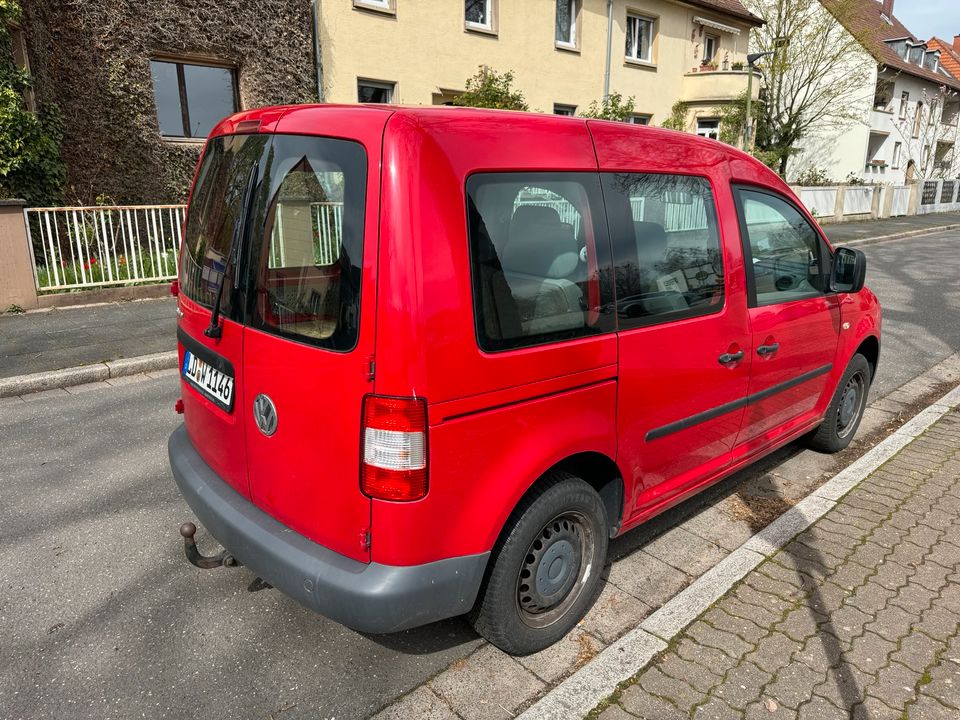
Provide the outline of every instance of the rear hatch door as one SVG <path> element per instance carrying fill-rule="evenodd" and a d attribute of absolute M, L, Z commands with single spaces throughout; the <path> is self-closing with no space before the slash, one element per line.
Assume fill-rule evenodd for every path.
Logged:
<path fill-rule="evenodd" d="M 372 389 L 374 353 L 381 138 L 389 111 L 305 107 L 285 115 L 278 124 L 263 164 L 256 216 L 246 247 L 246 322 L 243 332 L 242 393 L 250 499 L 259 507 L 298 533 L 351 558 L 369 561 L 370 500 L 360 492 L 359 475 L 362 399 Z"/>
<path fill-rule="evenodd" d="M 187 217 L 180 259 L 180 278 L 178 342 L 185 424 L 192 443 L 206 463 L 235 490 L 249 498 L 247 467 L 243 387 L 243 298 L 241 291 L 239 255 L 234 251 L 239 249 L 252 199 L 252 188 L 260 161 L 269 144 L 268 134 L 217 135 L 208 141 L 196 176 Z M 211 325 L 215 306 L 219 308 L 219 319 Z"/>

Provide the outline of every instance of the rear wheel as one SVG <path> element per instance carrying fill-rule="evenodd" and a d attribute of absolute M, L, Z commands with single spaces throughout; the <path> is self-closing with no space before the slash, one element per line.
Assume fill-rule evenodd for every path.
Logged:
<path fill-rule="evenodd" d="M 602 585 L 601 573 L 606 557 L 609 527 L 605 509 L 597 492 L 583 480 L 567 473 L 555 473 L 527 496 L 513 513 L 495 549 L 480 598 L 470 616 L 476 631 L 506 653 L 526 655 L 546 648 L 565 636 L 583 617 L 594 603 Z"/>
<path fill-rule="evenodd" d="M 867 396 L 872 378 L 869 363 L 863 355 L 857 353 L 851 360 L 839 383 L 826 413 L 825 419 L 818 429 L 809 435 L 807 441 L 811 448 L 824 452 L 834 453 L 844 449 L 849 445 L 857 431 L 865 409 Z"/>

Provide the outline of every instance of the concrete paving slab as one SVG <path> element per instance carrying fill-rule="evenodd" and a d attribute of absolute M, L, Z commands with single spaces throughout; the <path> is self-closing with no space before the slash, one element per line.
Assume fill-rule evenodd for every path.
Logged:
<path fill-rule="evenodd" d="M 545 687 L 544 683 L 518 662 L 491 645 L 485 645 L 465 660 L 459 661 L 430 681 L 429 686 L 440 697 L 459 715 L 466 720 L 506 720 L 513 717 L 516 709 L 533 698 Z"/>

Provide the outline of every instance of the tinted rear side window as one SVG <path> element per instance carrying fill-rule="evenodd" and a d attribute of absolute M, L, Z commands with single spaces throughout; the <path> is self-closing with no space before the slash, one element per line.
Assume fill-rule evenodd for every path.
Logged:
<path fill-rule="evenodd" d="M 719 232 L 713 195 L 708 180 L 696 177 L 654 174 L 605 173 L 602 177 L 615 263 L 616 309 L 621 329 L 677 320 L 717 312 L 722 308 L 724 299 L 724 272 Z"/>
<path fill-rule="evenodd" d="M 496 351 L 586 336 L 612 330 L 609 248 L 598 175 L 586 173 L 506 173 L 473 175 L 467 182 L 468 227 L 471 257 L 475 318 L 478 342 L 483 350 Z"/>
<path fill-rule="evenodd" d="M 219 283 L 224 274 L 234 241 L 244 217 L 244 200 L 252 173 L 256 172 L 262 156 L 269 142 L 269 135 L 234 135 L 214 138 L 208 142 L 197 176 L 187 216 L 180 271 L 181 291 L 189 298 L 209 308 L 213 305 Z M 220 311 L 229 318 L 233 296 L 233 272 L 225 277 Z"/>
<path fill-rule="evenodd" d="M 222 277 L 221 310 L 225 316 L 275 334 L 336 351 L 352 350 L 358 338 L 360 290 L 367 170 L 366 152 L 359 143 L 329 138 L 288 135 L 239 135 L 214 138 L 207 145 L 190 204 L 180 270 L 181 288 L 186 297 L 211 308 Z"/>
<path fill-rule="evenodd" d="M 358 143 L 343 140 L 277 135 L 265 162 L 264 173 L 270 189 L 265 198 L 262 231 L 250 240 L 254 247 L 250 257 L 252 294 L 251 325 L 271 333 L 337 351 L 349 351 L 358 339 L 366 180 L 366 153 Z"/>

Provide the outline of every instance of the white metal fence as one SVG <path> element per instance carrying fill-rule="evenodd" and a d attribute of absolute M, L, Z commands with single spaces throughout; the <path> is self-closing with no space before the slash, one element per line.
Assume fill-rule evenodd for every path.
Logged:
<path fill-rule="evenodd" d="M 310 217 L 311 225 L 309 230 L 301 226 L 291 229 L 291 238 L 285 238 L 285 219 L 284 205 L 278 202 L 268 261 L 268 266 L 272 268 L 287 267 L 287 249 L 289 244 L 307 238 L 301 232 L 312 232 L 312 246 L 313 262 L 318 265 L 331 265 L 337 262 L 340 256 L 340 248 L 342 241 L 343 213 L 343 203 L 325 202 L 321 203 L 310 203 Z M 303 261 L 303 255 L 297 254 L 297 264 Z"/>
<path fill-rule="evenodd" d="M 37 290 L 43 292 L 102 287 L 148 282 L 170 281 L 176 277 L 178 252 L 181 245 L 185 206 L 181 205 L 36 208 L 24 210 Z"/>

